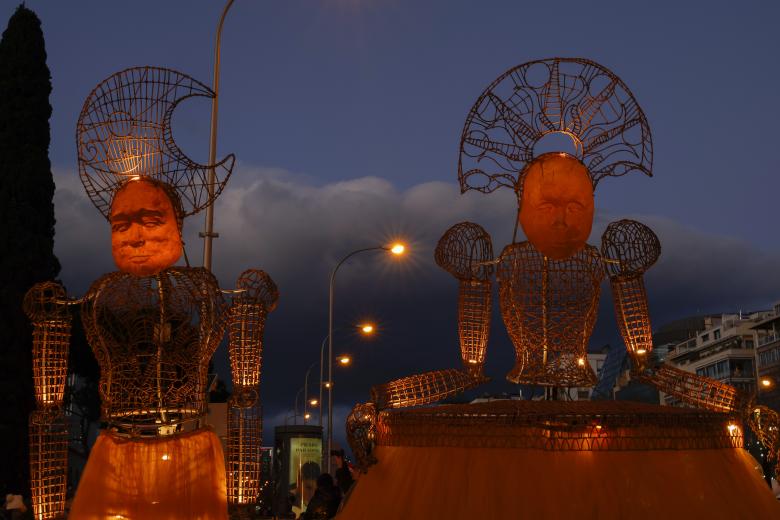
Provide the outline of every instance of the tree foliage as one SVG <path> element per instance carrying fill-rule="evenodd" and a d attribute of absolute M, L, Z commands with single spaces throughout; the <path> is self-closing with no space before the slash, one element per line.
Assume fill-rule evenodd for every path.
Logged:
<path fill-rule="evenodd" d="M 0 490 L 21 492 L 29 497 L 27 419 L 34 406 L 31 361 L 31 326 L 20 308 L 24 294 L 35 283 L 56 278 L 61 267 L 53 252 L 55 223 L 53 203 L 54 185 L 48 155 L 50 139 L 49 119 L 52 110 L 48 100 L 52 89 L 40 19 L 34 13 L 21 4 L 11 17 L 0 41 L 0 224 L 0 242 L 2 249 L 0 256 L 0 404 L 3 419 L 0 423 L 0 441 L 4 447 L 0 452 Z"/>

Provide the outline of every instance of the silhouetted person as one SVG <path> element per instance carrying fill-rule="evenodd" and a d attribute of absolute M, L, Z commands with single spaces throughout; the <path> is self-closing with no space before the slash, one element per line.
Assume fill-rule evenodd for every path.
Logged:
<path fill-rule="evenodd" d="M 336 514 L 341 501 L 341 494 L 339 488 L 335 486 L 331 475 L 327 473 L 323 473 L 317 479 L 317 488 L 302 518 L 305 520 L 323 520 L 333 518 Z"/>
<path fill-rule="evenodd" d="M 354 482 L 351 472 L 345 461 L 345 453 L 343 449 L 339 450 L 331 450 L 332 461 L 332 465 L 336 468 L 335 472 L 336 484 L 340 490 L 342 495 L 345 495 L 351 487 Z"/>

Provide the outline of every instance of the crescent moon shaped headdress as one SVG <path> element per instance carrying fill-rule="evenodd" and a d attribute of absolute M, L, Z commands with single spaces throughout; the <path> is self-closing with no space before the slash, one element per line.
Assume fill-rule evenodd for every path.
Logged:
<path fill-rule="evenodd" d="M 216 95 L 210 88 L 187 75 L 170 69 L 151 67 L 134 67 L 115 73 L 99 84 L 86 99 L 77 123 L 77 147 L 80 178 L 92 202 L 107 219 L 116 190 L 131 179 L 148 178 L 167 184 L 174 189 L 181 200 L 183 212 L 182 217 L 194 214 L 211 204 L 221 192 L 231 174 L 236 158 L 231 154 L 213 166 L 198 164 L 186 156 L 175 143 L 171 129 L 171 117 L 178 104 L 188 98 L 198 96 L 212 98 Z M 213 167 L 216 179 L 213 192 L 209 193 L 208 171 Z"/>
<path fill-rule="evenodd" d="M 572 139 L 579 159 L 588 169 L 594 188 L 600 179 L 607 176 L 618 177 L 636 169 L 652 177 L 652 139 L 646 118 L 628 87 L 608 69 L 592 61 L 578 58 L 553 58 L 525 63 L 508 70 L 487 87 L 470 110 L 461 137 L 458 173 L 461 191 L 475 190 L 488 194 L 501 187 L 510 187 L 520 194 L 523 174 L 527 165 L 536 158 L 534 147 L 544 136 L 555 133 L 567 135 Z"/>

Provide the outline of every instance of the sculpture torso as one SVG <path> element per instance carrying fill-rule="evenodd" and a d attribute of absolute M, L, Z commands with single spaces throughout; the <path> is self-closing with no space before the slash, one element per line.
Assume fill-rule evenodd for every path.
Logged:
<path fill-rule="evenodd" d="M 587 345 L 596 320 L 601 282 L 605 274 L 600 253 L 595 247 L 587 245 L 569 258 L 558 260 L 546 258 L 528 241 L 508 245 L 501 254 L 497 274 L 502 317 L 516 351 L 516 365 L 507 377 L 511 382 L 560 386 L 590 386 L 596 384 L 596 377 L 587 360 Z"/>
<path fill-rule="evenodd" d="M 100 388 L 103 418 L 110 426 L 136 433 L 156 435 L 165 432 L 160 427 L 172 426 L 203 415 L 206 410 L 206 399 L 208 362 L 223 336 L 225 324 L 225 304 L 215 278 L 206 270 L 199 268 L 168 268 L 156 275 L 141 277 L 121 272 L 110 273 L 99 279 L 91 286 L 81 311 L 86 335 L 101 368 Z"/>

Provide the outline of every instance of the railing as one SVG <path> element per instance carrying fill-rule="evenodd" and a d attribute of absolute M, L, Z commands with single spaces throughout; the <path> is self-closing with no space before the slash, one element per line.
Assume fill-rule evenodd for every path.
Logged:
<path fill-rule="evenodd" d="M 775 334 L 769 335 L 758 339 L 758 345 L 759 347 L 767 344 L 772 342 L 780 340 L 780 334 Z"/>

